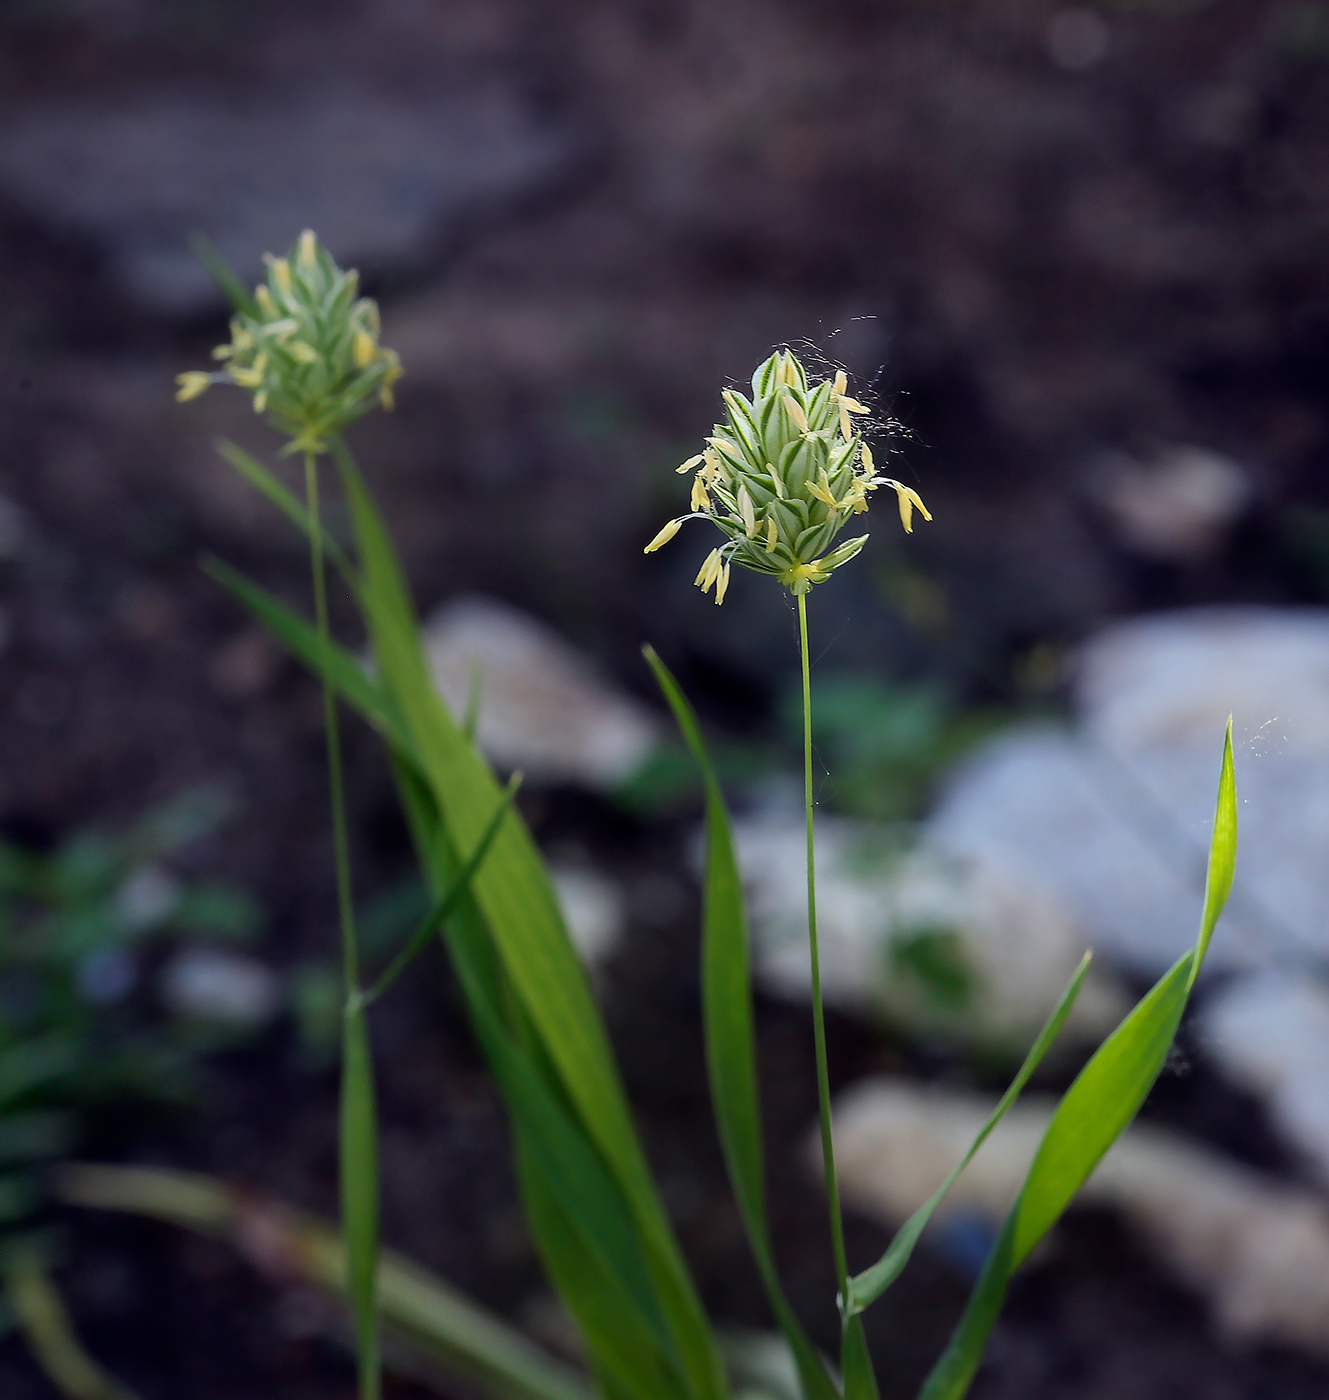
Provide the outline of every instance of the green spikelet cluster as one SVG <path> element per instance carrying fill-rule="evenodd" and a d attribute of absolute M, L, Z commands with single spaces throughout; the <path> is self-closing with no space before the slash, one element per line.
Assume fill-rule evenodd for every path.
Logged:
<path fill-rule="evenodd" d="M 857 536 L 832 549 L 832 543 L 852 516 L 867 512 L 870 492 L 885 484 L 897 493 L 903 527 L 911 531 L 913 508 L 932 519 L 916 492 L 894 479 L 877 476 L 871 450 L 852 426 L 852 417 L 868 410 L 849 395 L 844 371 L 813 385 L 798 358 L 787 349 L 768 358 L 752 376 L 753 398 L 725 389 L 726 422 L 716 425 L 704 451 L 680 465 L 679 473 L 694 472 L 690 514 L 672 519 L 645 548 L 648 554 L 669 541 L 687 518 L 708 518 L 728 539 L 708 555 L 695 581 L 704 592 L 714 586 L 716 604 L 723 602 L 733 563 L 775 577 L 795 594 L 803 594 L 857 554 L 868 537 Z"/>
<path fill-rule="evenodd" d="M 392 408 L 392 387 L 402 373 L 396 353 L 379 345 L 379 314 L 374 300 L 357 296 L 358 274 L 340 269 L 312 232 L 305 230 L 286 259 L 267 255 L 268 274 L 248 304 L 231 319 L 231 341 L 214 349 L 214 358 L 225 362 L 224 370 L 214 373 L 192 371 L 177 376 L 179 401 L 195 398 L 215 382 L 232 383 L 252 392 L 255 412 L 268 414 L 274 426 L 291 438 L 285 453 L 319 453 L 325 451 L 329 440 L 378 404 Z"/>

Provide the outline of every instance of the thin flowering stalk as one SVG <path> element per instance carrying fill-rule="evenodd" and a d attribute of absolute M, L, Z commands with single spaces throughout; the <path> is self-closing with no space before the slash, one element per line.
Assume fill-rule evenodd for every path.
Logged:
<path fill-rule="evenodd" d="M 376 1117 L 366 1017 L 359 982 L 359 965 L 352 890 L 337 701 L 330 678 L 331 647 L 316 454 L 304 453 L 307 512 L 313 527 L 309 532 L 316 626 L 322 658 L 322 690 L 343 972 L 344 1013 L 339 1145 L 341 1209 L 348 1242 L 347 1266 L 356 1340 L 359 1400 L 379 1400 L 381 1393 L 381 1364 L 377 1331 L 377 1291 L 379 1202 Z"/>
<path fill-rule="evenodd" d="M 807 900 L 814 1042 L 822 1154 L 839 1303 L 843 1316 L 848 1317 L 849 1280 L 833 1144 L 831 1106 L 818 940 L 816 901 L 810 664 L 805 592 L 797 595 L 802 685 L 806 832 Z"/>
<path fill-rule="evenodd" d="M 688 518 L 709 519 L 726 538 L 703 561 L 694 583 L 721 604 L 728 588 L 732 563 L 775 578 L 797 597 L 803 699 L 808 927 L 814 1038 L 820 1126 L 832 1246 L 848 1354 L 858 1355 L 862 1336 L 851 1327 L 849 1281 L 833 1147 L 829 1079 L 817 928 L 809 643 L 806 610 L 807 592 L 857 555 L 868 538 L 864 534 L 831 548 L 845 524 L 868 511 L 870 493 L 885 485 L 896 493 L 902 527 L 911 533 L 914 510 L 932 519 L 918 493 L 895 479 L 878 475 L 872 451 L 853 424 L 853 416 L 869 414 L 866 406 L 848 395 L 848 375 L 842 370 L 814 384 L 794 353 L 786 351 L 773 354 L 753 375 L 751 400 L 733 389 L 722 392 L 727 421 L 716 425 L 705 449 L 679 466 L 678 473 L 694 472 L 690 513 L 669 521 L 644 548 L 650 554 L 669 542 Z"/>

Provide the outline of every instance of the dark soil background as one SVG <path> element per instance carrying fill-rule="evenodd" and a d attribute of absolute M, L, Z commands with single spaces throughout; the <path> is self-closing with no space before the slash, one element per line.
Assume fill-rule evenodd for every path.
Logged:
<path fill-rule="evenodd" d="M 1215 600 L 1318 600 L 1315 510 L 1329 506 L 1329 6 L 1286 0 L 1107 0 L 1087 12 L 1104 40 L 1097 58 L 1056 55 L 1060 7 L 1037 0 L 557 0 L 285 0 L 11 0 L 0 19 L 0 126 L 64 102 L 114 109 L 152 92 L 284 93 L 312 84 L 426 97 L 482 81 L 514 94 L 563 140 L 560 162 L 415 249 L 365 267 L 407 371 L 395 416 L 367 421 L 356 435 L 426 608 L 458 593 L 488 593 L 533 611 L 594 652 L 625 687 L 650 696 L 636 648 L 652 639 L 722 732 L 762 732 L 794 658 L 788 615 L 775 591 L 742 577 L 719 612 L 691 588 L 693 552 L 640 553 L 679 490 L 671 470 L 713 420 L 720 383 L 743 379 L 776 342 L 806 343 L 846 364 L 909 429 L 896 470 L 919 487 L 937 519 L 904 541 L 883 514 L 865 562 L 816 594 L 833 664 L 945 679 L 973 701 L 1055 703 L 1062 650 L 1100 622 L 1141 609 Z M 331 946 L 333 914 L 318 693 L 196 568 L 199 552 L 216 551 L 292 599 L 304 600 L 303 553 L 211 454 L 217 432 L 264 451 L 271 440 L 238 393 L 175 406 L 171 380 L 224 336 L 221 311 L 171 314 L 136 296 L 117 271 L 112 240 L 14 193 L 0 177 L 0 490 L 18 509 L 0 573 L 0 822 L 27 837 L 127 821 L 154 801 L 207 781 L 232 792 L 241 814 L 190 859 L 252 890 L 269 914 L 264 956 L 286 968 Z M 767 1325 L 711 1131 L 699 1050 L 694 891 L 684 855 L 691 816 L 642 822 L 583 794 L 538 791 L 523 802 L 542 840 L 583 846 L 627 885 L 632 935 L 605 977 L 605 1003 L 649 1149 L 710 1306 L 721 1321 Z M 62 1277 L 89 1347 L 148 1400 L 349 1397 L 352 1374 L 315 1299 L 261 1281 L 223 1247 L 125 1219 L 71 1218 Z M 1198 1300 L 1167 1279 L 1116 1219 L 1083 1215 L 1016 1288 L 975 1394 L 983 1400 L 1285 1400 L 1329 1394 L 1329 1368 L 1303 1357 L 1225 1350 Z M 440 963 L 418 973 L 380 1014 L 387 1239 L 510 1316 L 538 1326 L 544 1286 L 514 1199 L 503 1119 Z M 195 1111 L 104 1124 L 98 1153 L 225 1173 L 326 1213 L 334 1206 L 334 1075 L 309 1070 L 288 1025 L 215 1060 Z M 1172 441 L 1229 454 L 1253 483 L 1246 513 L 1213 547 L 1186 559 L 1147 557 L 1094 505 L 1093 466 L 1105 450 L 1146 455 Z M 799 1010 L 760 1006 L 777 1238 L 797 1305 L 824 1339 L 835 1330 L 828 1250 L 803 1151 L 815 1108 L 809 1028 Z M 871 1339 L 889 1400 L 910 1395 L 961 1306 L 968 1279 L 959 1265 L 928 1250 L 872 1317 Z M 410 870 L 406 839 L 372 738 L 349 735 L 358 883 L 366 899 Z M 1291 1171 L 1257 1112 L 1202 1069 L 1163 1084 L 1154 1111 L 1260 1164 Z M 951 1073 L 835 1019 L 831 1054 L 839 1082 L 888 1065 Z M 42 1400 L 51 1389 L 14 1337 L 0 1342 L 0 1394 Z M 877 1225 L 851 1220 L 852 1253 L 866 1263 L 886 1240 Z"/>

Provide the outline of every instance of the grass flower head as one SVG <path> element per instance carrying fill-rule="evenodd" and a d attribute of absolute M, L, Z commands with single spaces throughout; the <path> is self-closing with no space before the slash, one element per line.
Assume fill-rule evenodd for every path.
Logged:
<path fill-rule="evenodd" d="M 852 415 L 867 414 L 865 406 L 849 396 L 845 371 L 812 385 L 799 358 L 787 350 L 773 354 L 752 376 L 753 398 L 725 389 L 726 422 L 716 425 L 704 451 L 679 466 L 679 473 L 692 472 L 691 513 L 669 521 L 645 548 L 648 554 L 668 542 L 687 518 L 708 518 L 728 538 L 705 559 L 695 583 L 706 592 L 714 587 L 716 604 L 724 601 L 732 563 L 775 578 L 799 596 L 859 553 L 868 535 L 854 536 L 832 549 L 833 542 L 852 517 L 867 512 L 871 492 L 884 485 L 896 491 L 903 528 L 911 532 L 913 511 L 932 519 L 916 491 L 893 479 L 877 475 L 871 450 L 853 426 Z"/>
<path fill-rule="evenodd" d="M 226 367 L 212 374 L 192 370 L 177 377 L 177 398 L 183 401 L 197 397 L 215 382 L 232 383 L 252 392 L 255 412 L 267 413 L 276 427 L 291 438 L 286 453 L 321 453 L 329 440 L 376 405 L 391 409 L 393 385 L 402 373 L 396 353 L 379 345 L 379 315 L 374 300 L 357 296 L 358 273 L 341 270 L 309 230 L 302 234 L 287 258 L 267 256 L 268 274 L 248 304 L 231 319 L 231 339 L 212 353 Z"/>

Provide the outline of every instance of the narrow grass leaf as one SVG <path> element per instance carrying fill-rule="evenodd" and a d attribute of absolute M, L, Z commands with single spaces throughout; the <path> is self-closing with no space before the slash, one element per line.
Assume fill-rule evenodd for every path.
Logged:
<path fill-rule="evenodd" d="M 521 779 L 520 773 L 513 775 L 504 791 L 493 817 L 469 858 L 422 920 L 405 945 L 369 991 L 362 994 L 361 1003 L 366 1007 L 383 995 L 406 967 L 423 949 L 457 907 L 488 852 L 499 826 L 515 798 Z"/>
<path fill-rule="evenodd" d="M 254 318 L 258 313 L 252 294 L 221 256 L 212 243 L 200 230 L 190 233 L 188 240 L 191 250 L 217 285 L 234 310 Z"/>
<path fill-rule="evenodd" d="M 962 1400 L 977 1370 L 986 1342 L 1004 1300 L 1010 1276 L 1060 1216 L 1107 1150 L 1133 1119 L 1164 1066 L 1186 1004 L 1232 884 L 1237 845 L 1237 812 L 1230 721 L 1226 734 L 1200 930 L 1195 945 L 1152 988 L 1090 1060 L 1060 1102 L 956 1331 L 920 1393 L 920 1400 Z"/>
<path fill-rule="evenodd" d="M 580 961 L 570 941 L 543 863 L 518 813 L 500 829 L 472 885 L 512 985 L 523 1004 L 568 1097 L 620 1186 L 643 1235 L 647 1262 L 697 1400 L 719 1400 L 726 1390 L 719 1352 L 646 1165 L 599 1014 Z M 387 533 L 347 450 L 338 442 L 336 451 L 354 524 L 364 582 L 360 596 L 381 677 L 403 719 L 421 767 L 456 849 L 473 849 L 501 794 L 495 778 L 446 710 L 432 684 L 410 598 Z"/>
<path fill-rule="evenodd" d="M 352 1309 L 362 1396 L 378 1392 L 377 1270 L 379 1245 L 379 1192 L 376 1114 L 372 1061 L 366 1018 L 362 1007 L 348 1007 L 344 1020 L 339 1146 L 340 1154 L 341 1210 L 346 1246 L 347 1284 Z"/>
<path fill-rule="evenodd" d="M 171 1169 L 80 1164 L 61 1165 L 54 1180 L 57 1196 L 69 1205 L 134 1213 L 232 1241 L 243 1251 L 261 1237 L 269 1260 L 276 1254 L 307 1281 L 344 1299 L 346 1267 L 342 1236 L 330 1223 L 232 1188 L 217 1179 Z M 383 1251 L 380 1266 L 380 1307 L 385 1328 L 420 1354 L 503 1400 L 592 1400 L 584 1378 L 445 1281 L 391 1251 Z"/>
<path fill-rule="evenodd" d="M 749 949 L 742 885 L 735 857 L 730 822 L 720 786 L 694 714 L 679 685 L 652 648 L 645 647 L 644 654 L 702 774 L 706 796 L 706 851 L 703 922 L 702 987 L 707 1059 L 714 1110 L 728 1171 L 769 1302 L 795 1359 L 807 1400 L 831 1400 L 837 1393 L 821 1359 L 793 1313 L 778 1279 L 766 1210 L 764 1161 L 758 1092 Z"/>
<path fill-rule="evenodd" d="M 841 1362 L 844 1400 L 879 1400 L 879 1394 L 864 1331 L 862 1319 L 856 1313 L 845 1318 L 842 1337 Z"/>
<path fill-rule="evenodd" d="M 133 1393 L 103 1370 L 84 1350 L 62 1298 L 36 1248 L 12 1244 L 5 1250 L 0 1265 L 9 1301 L 31 1351 L 50 1380 L 67 1400 L 137 1400 Z"/>
<path fill-rule="evenodd" d="M 684 1397 L 688 1394 L 654 1288 L 639 1231 L 621 1191 L 555 1083 L 519 1001 L 504 994 L 502 968 L 493 957 L 482 913 L 463 885 L 457 913 L 442 930 L 479 1039 L 511 1112 L 519 1154 L 524 1201 L 546 1265 L 602 1368 L 633 1395 Z M 409 822 L 430 879 L 437 888 L 458 887 L 455 853 L 432 802 L 410 770 L 400 770 Z M 515 1035 L 507 1023 L 515 1021 L 521 1033 Z"/>
<path fill-rule="evenodd" d="M 314 524 L 304 503 L 249 453 L 225 439 L 218 439 L 214 445 L 218 453 L 249 483 L 284 514 L 307 536 L 313 531 Z M 325 527 L 318 526 L 323 553 L 332 562 L 354 593 L 359 588 L 359 580 L 353 565 L 340 544 L 329 535 Z"/>
<path fill-rule="evenodd" d="M 330 639 L 325 648 L 314 625 L 230 566 L 212 556 L 205 556 L 201 563 L 204 572 L 236 596 L 291 653 L 320 675 L 324 675 L 368 722 L 383 733 L 393 749 L 409 757 L 413 749 L 411 738 L 392 706 L 388 695 L 353 654 Z"/>
<path fill-rule="evenodd" d="M 961 1174 L 1022 1091 L 1060 1032 L 1077 999 L 1089 967 L 1091 955 L 1086 953 L 1055 1008 L 1048 1018 L 1012 1082 L 968 1150 L 929 1200 L 911 1215 L 897 1233 L 880 1259 L 868 1269 L 850 1280 L 851 1312 L 861 1312 L 894 1283 L 907 1264 L 924 1229 Z"/>

